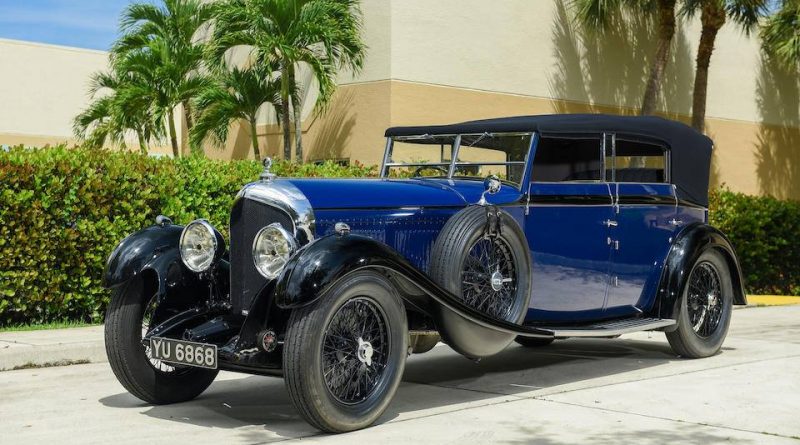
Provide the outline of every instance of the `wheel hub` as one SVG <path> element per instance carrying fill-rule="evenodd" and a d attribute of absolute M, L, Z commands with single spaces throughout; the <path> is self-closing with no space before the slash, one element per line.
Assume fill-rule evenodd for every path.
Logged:
<path fill-rule="evenodd" d="M 500 271 L 495 271 L 491 276 L 491 286 L 494 291 L 499 291 L 502 289 L 503 285 L 504 279 Z"/>
<path fill-rule="evenodd" d="M 709 293 L 707 296 L 707 306 L 710 308 L 716 306 L 717 302 L 717 296 L 713 293 Z"/>
<path fill-rule="evenodd" d="M 360 362 L 365 364 L 368 366 L 372 366 L 372 358 L 374 351 L 372 346 L 370 342 L 366 341 L 359 337 L 358 342 L 357 357 Z"/>

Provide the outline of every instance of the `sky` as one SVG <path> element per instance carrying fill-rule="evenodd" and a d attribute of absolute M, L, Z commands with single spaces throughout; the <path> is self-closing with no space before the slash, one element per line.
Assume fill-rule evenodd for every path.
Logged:
<path fill-rule="evenodd" d="M 108 50 L 116 37 L 120 12 L 133 0 L 0 0 L 0 38 L 14 39 L 101 50 Z"/>

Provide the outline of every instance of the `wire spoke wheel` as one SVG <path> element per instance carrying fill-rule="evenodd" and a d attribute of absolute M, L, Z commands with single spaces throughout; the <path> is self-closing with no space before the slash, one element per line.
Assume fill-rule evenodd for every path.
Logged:
<path fill-rule="evenodd" d="M 158 306 L 158 298 L 154 295 L 150 299 L 145 307 L 142 317 L 141 328 L 141 338 L 144 338 L 149 331 L 157 324 L 155 318 L 155 313 Z M 144 347 L 144 352 L 150 364 L 156 371 L 169 374 L 181 369 L 179 367 L 172 365 L 152 357 L 151 347 L 149 345 Z"/>
<path fill-rule="evenodd" d="M 327 389 L 336 400 L 344 404 L 351 405 L 365 401 L 379 384 L 384 376 L 389 357 L 390 339 L 385 316 L 379 306 L 370 298 L 360 296 L 349 300 L 336 311 L 326 329 L 322 346 L 322 370 Z"/>
<path fill-rule="evenodd" d="M 501 236 L 480 237 L 471 245 L 463 264 L 461 276 L 461 291 L 462 301 L 469 306 L 497 319 L 509 320 L 515 303 L 518 281 L 518 273 L 511 248 Z"/>
<path fill-rule="evenodd" d="M 714 334 L 718 328 L 723 314 L 723 302 L 721 281 L 719 273 L 711 262 L 701 262 L 695 267 L 689 279 L 689 285 L 687 297 L 687 307 L 689 318 L 692 328 L 697 335 L 703 338 L 707 338 Z"/>

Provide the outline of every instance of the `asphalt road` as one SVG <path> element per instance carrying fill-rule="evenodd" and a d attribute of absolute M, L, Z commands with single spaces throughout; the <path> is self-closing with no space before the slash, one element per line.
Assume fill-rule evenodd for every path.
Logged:
<path fill-rule="evenodd" d="M 42 369 L 0 372 L 0 443 L 114 443 L 171 443 L 212 444 L 284 442 L 367 443 L 453 443 L 622 444 L 800 443 L 800 306 L 743 309 L 734 312 L 731 331 L 721 354 L 704 360 L 684 360 L 673 356 L 662 333 L 640 333 L 612 340 L 565 340 L 535 351 L 513 345 L 495 357 L 474 364 L 441 345 L 429 353 L 411 357 L 399 393 L 378 425 L 366 430 L 338 436 L 321 435 L 304 423 L 290 404 L 281 379 L 223 373 L 207 392 L 195 401 L 172 406 L 148 407 L 123 391 L 105 363 Z"/>

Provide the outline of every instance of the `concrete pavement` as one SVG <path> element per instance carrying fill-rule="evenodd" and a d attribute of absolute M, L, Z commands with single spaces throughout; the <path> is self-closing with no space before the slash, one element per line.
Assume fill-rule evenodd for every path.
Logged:
<path fill-rule="evenodd" d="M 684 360 L 673 356 L 662 333 L 639 333 L 612 340 L 569 339 L 535 350 L 512 346 L 496 356 L 474 364 L 441 345 L 426 354 L 410 357 L 399 393 L 378 425 L 366 430 L 338 436 L 321 435 L 305 424 L 290 404 L 281 379 L 223 373 L 208 391 L 195 401 L 171 406 L 148 406 L 124 392 L 105 363 L 0 372 L 0 443 L 190 443 L 197 444 L 289 442 L 334 443 L 494 443 L 587 444 L 736 443 L 800 443 L 800 306 L 754 308 L 734 311 L 731 331 L 721 355 L 701 360 Z"/>

